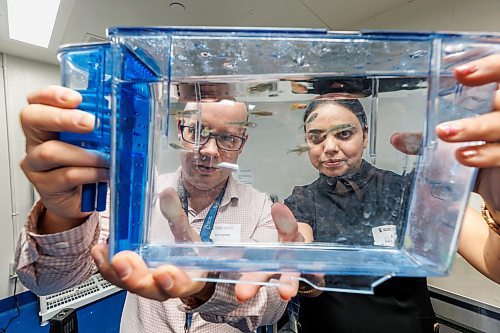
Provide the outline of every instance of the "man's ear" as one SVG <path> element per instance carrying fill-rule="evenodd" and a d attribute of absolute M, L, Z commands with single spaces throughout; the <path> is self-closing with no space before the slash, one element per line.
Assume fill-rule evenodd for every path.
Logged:
<path fill-rule="evenodd" d="M 177 126 L 178 134 L 177 132 L 178 136 L 178 140 L 181 141 L 181 128 L 182 122 L 180 118 L 177 122 Z"/>

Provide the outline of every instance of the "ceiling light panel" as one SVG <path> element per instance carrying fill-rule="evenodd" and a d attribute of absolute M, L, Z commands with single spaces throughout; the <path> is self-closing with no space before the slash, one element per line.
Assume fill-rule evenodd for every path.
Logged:
<path fill-rule="evenodd" d="M 56 18 L 61 0 L 7 0 L 9 34 L 9 38 L 15 40 L 43 47 L 47 48 L 49 45 Z"/>

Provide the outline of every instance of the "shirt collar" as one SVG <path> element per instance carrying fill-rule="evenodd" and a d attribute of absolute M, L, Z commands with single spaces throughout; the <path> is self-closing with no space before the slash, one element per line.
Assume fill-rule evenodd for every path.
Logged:
<path fill-rule="evenodd" d="M 353 172 L 346 175 L 334 177 L 330 177 L 320 173 L 318 186 L 320 190 L 324 190 L 339 195 L 349 195 L 354 192 L 359 196 L 361 196 L 363 187 L 370 182 L 371 178 L 375 175 L 376 168 L 367 162 L 362 160 L 360 167 Z"/>
<path fill-rule="evenodd" d="M 233 202 L 237 202 L 239 199 L 238 183 L 230 173 L 228 180 L 228 181 L 224 195 L 222 199 L 221 206 L 227 205 L 228 203 Z M 180 184 L 181 174 L 181 168 L 179 167 L 174 173 Z M 179 187 L 177 191 L 181 190 Z M 181 193 L 178 194 L 181 195 Z"/>

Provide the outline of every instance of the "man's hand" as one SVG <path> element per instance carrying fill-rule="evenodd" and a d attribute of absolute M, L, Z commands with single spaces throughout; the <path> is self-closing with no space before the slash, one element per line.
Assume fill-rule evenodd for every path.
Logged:
<path fill-rule="evenodd" d="M 207 277 L 208 272 L 192 272 L 188 273 L 177 267 L 170 265 L 163 265 L 151 271 L 142 259 L 136 253 L 129 251 L 120 252 L 113 257 L 111 263 L 107 260 L 108 254 L 107 245 L 96 245 L 92 250 L 92 255 L 99 270 L 105 279 L 122 288 L 143 297 L 160 301 L 178 297 L 187 303 L 195 298 L 200 304 L 209 299 L 215 288 L 215 284 L 197 281 L 193 281 L 193 277 L 202 278 Z M 160 210 L 168 221 L 176 241 L 181 243 L 199 241 L 199 236 L 189 225 L 187 217 L 184 212 L 176 191 L 168 188 L 160 193 Z M 272 215 L 277 228 L 281 242 L 304 242 L 304 237 L 298 228 L 303 229 L 305 234 L 310 233 L 304 225 L 297 223 L 290 210 L 284 204 L 274 204 L 272 208 Z M 244 281 L 264 282 L 274 278 L 273 274 L 259 272 L 257 273 L 244 273 L 240 279 L 243 283 L 235 286 L 236 299 L 243 302 L 255 296 L 261 286 L 244 283 Z M 278 290 L 282 299 L 287 300 L 296 295 L 298 288 L 298 273 L 285 273 L 281 275 Z"/>
<path fill-rule="evenodd" d="M 52 233 L 66 230 L 78 225 L 84 221 L 89 214 L 80 212 L 81 202 L 81 184 L 109 180 L 108 161 L 101 156 L 70 144 L 59 141 L 59 132 L 87 133 L 93 131 L 95 118 L 91 114 L 76 109 L 82 100 L 81 95 L 74 91 L 63 87 L 52 86 L 28 95 L 28 105 L 20 111 L 21 124 L 26 138 L 26 156 L 19 164 L 29 180 L 36 188 L 47 211 L 38 225 L 38 233 Z"/>
<path fill-rule="evenodd" d="M 297 222 L 290 209 L 283 204 L 279 203 L 274 203 L 272 207 L 272 217 L 278 231 L 279 237 L 279 241 L 284 243 L 293 242 L 312 242 L 312 229 L 306 224 Z M 251 284 L 248 282 L 266 282 L 273 278 L 278 278 L 278 275 L 262 272 L 243 273 L 240 279 L 241 282 L 235 286 L 235 292 L 237 297 L 240 302 L 244 302 L 254 297 L 262 286 L 261 285 Z M 299 279 L 300 273 L 290 273 L 280 273 L 278 291 L 283 300 L 288 301 L 297 294 L 299 286 Z"/>
<path fill-rule="evenodd" d="M 159 301 L 163 301 L 173 298 L 200 297 L 199 302 L 207 301 L 213 291 L 213 285 L 205 282 L 193 281 L 193 277 L 202 278 L 207 276 L 207 272 L 187 272 L 173 265 L 163 265 L 151 271 L 136 252 L 124 251 L 116 254 L 110 263 L 108 259 L 107 245 L 96 245 L 92 250 L 92 255 L 100 272 L 105 279 L 117 286 L 143 297 Z M 160 210 L 167 221 L 177 242 L 188 243 L 200 240 L 198 234 L 191 228 L 176 191 L 168 187 L 159 194 Z"/>

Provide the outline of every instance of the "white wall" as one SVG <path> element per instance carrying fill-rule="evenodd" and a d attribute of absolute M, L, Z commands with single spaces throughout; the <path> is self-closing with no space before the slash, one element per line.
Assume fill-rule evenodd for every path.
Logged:
<path fill-rule="evenodd" d="M 57 84 L 59 80 L 59 70 L 58 66 L 46 64 L 7 55 L 2 55 L 2 76 L 0 78 L 0 218 L 2 225 L 0 235 L 0 288 L 0 299 L 11 296 L 13 291 L 13 283 L 9 279 L 9 263 L 13 261 L 15 245 L 20 229 L 24 223 L 28 212 L 33 202 L 33 190 L 18 165 L 24 154 L 25 141 L 19 122 L 19 112 L 26 103 L 26 97 L 28 93 L 50 84 Z"/>

